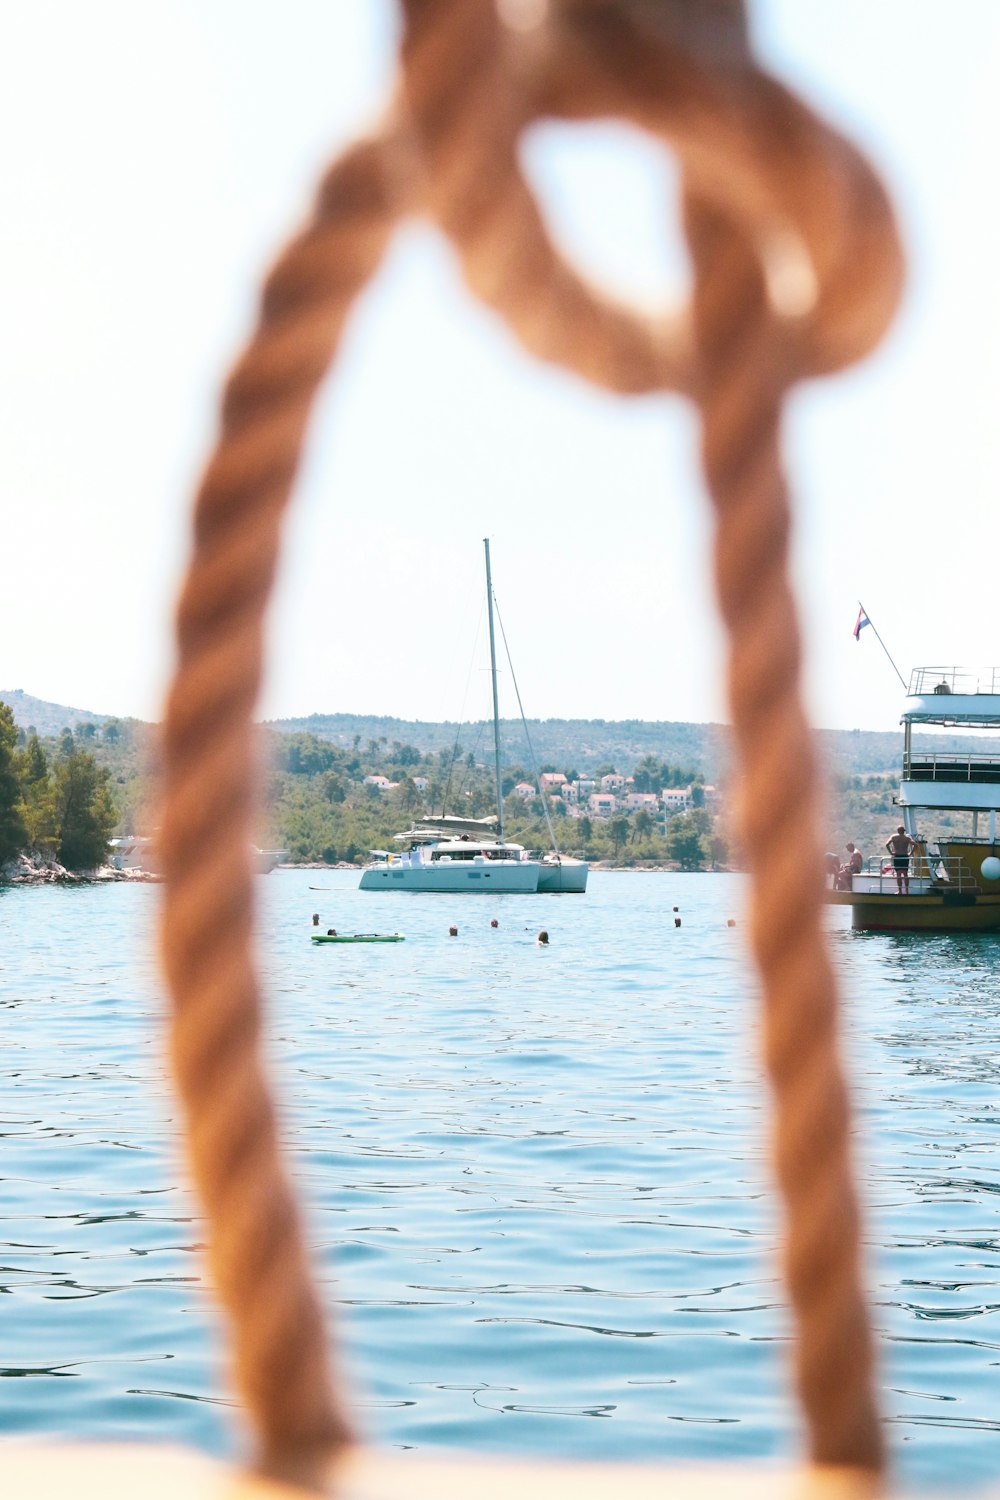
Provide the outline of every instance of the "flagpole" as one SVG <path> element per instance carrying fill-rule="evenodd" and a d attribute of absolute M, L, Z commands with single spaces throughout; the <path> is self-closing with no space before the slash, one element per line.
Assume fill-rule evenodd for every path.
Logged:
<path fill-rule="evenodd" d="M 877 630 L 868 612 L 859 599 L 858 601 L 859 607 L 868 623 L 871 627 L 884 653 L 889 661 L 901 683 L 905 692 L 908 692 L 908 686 Z"/>

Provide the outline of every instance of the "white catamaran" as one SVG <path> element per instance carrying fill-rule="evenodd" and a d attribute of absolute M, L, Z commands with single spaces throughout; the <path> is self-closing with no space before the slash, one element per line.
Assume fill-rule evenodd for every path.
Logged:
<path fill-rule="evenodd" d="M 359 890 L 459 893 L 489 893 L 582 892 L 586 890 L 588 863 L 558 854 L 547 809 L 546 815 L 554 850 L 540 859 L 532 858 L 522 845 L 507 841 L 504 836 L 499 717 L 492 586 L 489 541 L 484 538 L 493 708 L 496 816 L 482 820 L 446 816 L 421 818 L 412 828 L 394 837 L 403 847 L 399 853 L 373 849 L 373 860 L 362 872 Z"/>

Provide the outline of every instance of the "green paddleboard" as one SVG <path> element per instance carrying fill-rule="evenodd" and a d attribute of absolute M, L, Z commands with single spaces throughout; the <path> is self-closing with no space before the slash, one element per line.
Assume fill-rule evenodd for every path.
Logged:
<path fill-rule="evenodd" d="M 332 934 L 315 933 L 311 935 L 313 942 L 319 944 L 362 943 L 387 943 L 403 941 L 405 935 L 401 934 Z"/>

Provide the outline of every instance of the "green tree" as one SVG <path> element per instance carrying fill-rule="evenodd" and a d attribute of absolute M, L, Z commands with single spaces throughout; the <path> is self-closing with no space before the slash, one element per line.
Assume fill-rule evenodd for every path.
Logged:
<path fill-rule="evenodd" d="M 614 848 L 615 857 L 617 858 L 629 835 L 629 823 L 626 817 L 619 815 L 609 820 L 608 829 Z"/>
<path fill-rule="evenodd" d="M 403 813 L 409 815 L 413 813 L 420 804 L 420 792 L 411 776 L 405 775 L 399 783 L 394 794 L 394 801 Z"/>
<path fill-rule="evenodd" d="M 666 839 L 667 856 L 677 861 L 681 868 L 690 870 L 699 869 L 707 856 L 705 842 L 708 820 L 704 813 L 696 811 L 672 817 Z"/>
<path fill-rule="evenodd" d="M 16 772 L 14 755 L 18 734 L 12 710 L 8 704 L 0 702 L 0 866 L 10 860 L 25 847 L 27 836 L 22 811 L 21 790 Z"/>
<path fill-rule="evenodd" d="M 593 836 L 593 828 L 591 820 L 589 816 L 583 815 L 579 820 L 578 824 L 580 839 L 585 845 L 590 843 Z"/>
<path fill-rule="evenodd" d="M 632 843 L 640 842 L 650 837 L 654 828 L 654 821 L 648 809 L 640 807 L 632 821 Z"/>
<path fill-rule="evenodd" d="M 713 869 L 717 868 L 728 860 L 729 852 L 727 841 L 721 835 L 713 834 L 709 841 L 709 856 Z"/>
<path fill-rule="evenodd" d="M 68 751 L 61 749 L 55 772 L 55 800 L 59 834 L 58 859 L 69 870 L 93 869 L 106 859 L 108 844 L 116 819 L 110 788 L 110 776 L 107 770 L 98 766 L 93 756 L 72 746 Z"/>
<path fill-rule="evenodd" d="M 660 789 L 661 776 L 660 763 L 655 755 L 647 754 L 640 759 L 633 768 L 633 783 L 635 791 L 647 793 L 656 792 Z"/>
<path fill-rule="evenodd" d="M 53 857 L 59 842 L 59 835 L 55 794 L 46 755 L 36 733 L 32 731 L 25 748 L 17 757 L 17 769 L 21 785 L 22 809 L 28 847 L 44 857 Z"/>
<path fill-rule="evenodd" d="M 328 772 L 323 775 L 321 782 L 322 794 L 329 803 L 340 803 L 345 800 L 346 790 L 341 777 L 334 772 Z"/>

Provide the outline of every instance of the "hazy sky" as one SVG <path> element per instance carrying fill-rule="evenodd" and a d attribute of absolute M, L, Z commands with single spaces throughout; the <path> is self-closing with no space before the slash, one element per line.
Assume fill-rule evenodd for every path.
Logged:
<path fill-rule="evenodd" d="M 397 19 L 389 1 L 101 0 L 6 6 L 0 32 L 6 63 L 0 122 L 7 157 L 0 287 L 0 370 L 3 620 L 0 686 L 101 712 L 158 717 L 171 655 L 170 615 L 187 541 L 189 496 L 212 436 L 217 385 L 249 325 L 261 271 L 303 213 L 322 162 L 377 114 L 392 80 Z M 673 399 L 621 402 L 523 356 L 499 323 L 463 293 L 450 250 L 424 225 L 405 228 L 356 315 L 340 362 L 324 392 L 287 535 L 262 713 L 373 712 L 434 719 L 486 712 L 486 684 L 471 654 L 482 611 L 481 537 L 491 535 L 496 586 L 528 715 L 699 720 L 724 717 L 718 630 L 708 578 L 708 527 L 690 411 Z M 969 0 L 947 10 L 928 0 L 759 0 L 751 6 L 758 49 L 769 66 L 863 144 L 885 177 L 898 207 L 910 256 L 906 306 L 884 347 L 862 367 L 804 389 L 790 408 L 786 444 L 796 497 L 796 573 L 808 644 L 807 688 L 817 724 L 891 728 L 898 720 L 900 689 L 869 630 L 857 645 L 850 634 L 861 597 L 901 667 L 1000 660 L 997 626 L 999 318 L 995 284 L 1000 238 L 995 188 L 1000 119 L 1000 4 Z M 624 127 L 538 129 L 525 158 L 553 229 L 582 265 L 622 292 L 654 297 L 683 285 L 670 169 L 655 147 Z"/>

